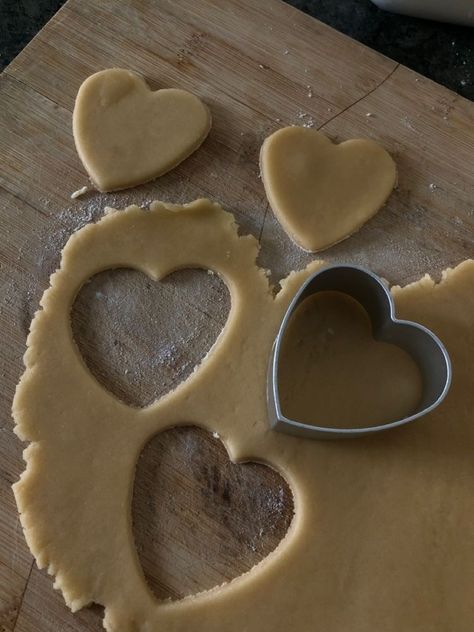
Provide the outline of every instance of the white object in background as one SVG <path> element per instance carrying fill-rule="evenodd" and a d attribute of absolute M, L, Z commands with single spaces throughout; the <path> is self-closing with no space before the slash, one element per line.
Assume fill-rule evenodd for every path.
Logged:
<path fill-rule="evenodd" d="M 474 26 L 474 0 L 371 0 L 380 8 L 390 11 L 423 18 Z"/>

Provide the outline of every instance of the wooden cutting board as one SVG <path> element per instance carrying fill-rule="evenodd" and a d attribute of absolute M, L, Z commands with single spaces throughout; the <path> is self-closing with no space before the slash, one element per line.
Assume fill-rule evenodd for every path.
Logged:
<path fill-rule="evenodd" d="M 258 151 L 265 136 L 284 125 L 304 125 L 321 129 L 337 141 L 359 136 L 377 139 L 392 153 L 399 167 L 399 185 L 385 208 L 356 235 L 325 253 L 326 260 L 365 263 L 392 282 L 407 283 L 428 272 L 438 278 L 442 270 L 474 255 L 474 105 L 277 0 L 126 0 L 70 0 L 0 77 L 1 232 L 0 284 L 1 375 L 0 478 L 0 627 L 1 631 L 101 630 L 101 611 L 97 606 L 72 616 L 46 574 L 37 570 L 25 545 L 10 486 L 22 472 L 21 443 L 13 435 L 9 408 L 20 373 L 28 326 L 70 232 L 99 217 L 105 205 L 121 207 L 158 199 L 180 203 L 206 195 L 234 213 L 243 233 L 253 233 L 261 242 L 260 265 L 270 269 L 275 281 L 312 259 L 289 242 L 268 208 L 258 171 Z M 166 433 L 150 442 L 139 462 L 133 505 L 136 542 L 146 577 L 158 596 L 175 598 L 210 587 L 245 571 L 272 550 L 285 532 L 292 513 L 291 495 L 284 481 L 261 465 L 231 465 L 218 439 L 201 431 L 183 429 Z M 71 314 L 76 339 L 94 375 L 130 404 L 141 405 L 173 387 L 194 368 L 224 324 L 229 302 L 226 289 L 218 279 L 203 272 L 181 272 L 157 285 L 128 270 L 98 275 L 80 294 Z M 181 87 L 195 92 L 211 107 L 214 123 L 211 135 L 199 151 L 171 173 L 150 184 L 112 195 L 91 192 L 75 201 L 69 195 L 88 182 L 75 151 L 71 131 L 71 114 L 77 88 L 90 73 L 116 65 L 143 73 L 152 88 Z M 159 500 L 153 494 L 157 479 L 165 491 Z"/>

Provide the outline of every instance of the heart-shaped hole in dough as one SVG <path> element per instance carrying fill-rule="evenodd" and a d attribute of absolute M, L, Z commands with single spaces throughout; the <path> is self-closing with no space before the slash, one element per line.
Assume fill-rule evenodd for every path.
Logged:
<path fill-rule="evenodd" d="M 225 284 L 218 275 L 195 269 L 182 270 L 175 272 L 159 282 L 155 282 L 139 271 L 128 269 L 116 269 L 99 273 L 82 287 L 74 303 L 71 313 L 73 335 L 80 352 L 91 372 L 102 385 L 120 399 L 131 406 L 144 407 L 175 388 L 188 377 L 209 351 L 225 325 L 230 307 L 230 296 Z"/>
<path fill-rule="evenodd" d="M 284 537 L 293 518 L 293 496 L 287 483 L 277 472 L 262 464 L 255 463 L 235 464 L 231 462 L 225 448 L 217 436 L 196 427 L 180 427 L 158 434 L 150 440 L 143 450 L 137 464 L 132 506 L 133 528 L 136 547 L 147 582 L 157 597 L 177 599 L 215 587 L 246 572 L 272 552 Z"/>
<path fill-rule="evenodd" d="M 407 352 L 392 344 L 373 340 L 370 318 L 363 307 L 354 299 L 341 292 L 319 292 L 309 297 L 297 308 L 288 325 L 280 355 L 279 386 L 282 412 L 287 418 L 309 424 L 339 428 L 356 428 L 387 423 L 407 416 L 417 408 L 422 395 L 422 378 L 418 366 Z"/>

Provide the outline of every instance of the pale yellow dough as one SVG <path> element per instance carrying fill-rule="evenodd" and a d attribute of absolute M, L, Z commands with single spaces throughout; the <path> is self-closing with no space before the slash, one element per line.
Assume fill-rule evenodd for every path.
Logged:
<path fill-rule="evenodd" d="M 149 213 L 136 207 L 112 214 L 72 235 L 64 250 L 60 269 L 53 276 L 32 324 L 25 360 L 27 368 L 18 387 L 13 406 L 17 435 L 31 444 L 25 450 L 27 467 L 14 489 L 27 541 L 40 567 L 47 567 L 73 611 L 93 601 L 104 605 L 106 630 L 129 632 L 361 632 L 471 632 L 474 628 L 474 463 L 474 389 L 472 367 L 474 347 L 474 261 L 469 261 L 446 273 L 440 285 L 427 278 L 394 293 L 399 317 L 418 320 L 438 333 L 449 348 L 454 368 L 453 386 L 443 405 L 423 421 L 379 436 L 349 441 L 321 442 L 294 438 L 269 430 L 265 398 L 267 365 L 271 346 L 284 311 L 301 282 L 322 263 L 315 262 L 305 271 L 291 274 L 275 299 L 269 290 L 267 276 L 254 265 L 259 245 L 253 237 L 238 237 L 233 217 L 207 201 L 198 201 L 181 209 L 154 203 Z M 292 486 L 296 514 L 287 536 L 274 553 L 248 573 L 227 585 L 178 602 L 158 602 L 147 587 L 133 543 L 130 508 L 135 466 L 140 451 L 152 435 L 172 426 L 193 423 L 220 434 L 232 459 L 263 461 L 280 471 Z M 182 267 L 204 267 L 219 273 L 231 291 L 230 317 L 214 348 L 193 375 L 177 389 L 145 409 L 131 409 L 105 390 L 90 374 L 72 338 L 70 308 L 81 286 L 98 271 L 122 266 L 137 268 L 156 280 Z"/>
<path fill-rule="evenodd" d="M 281 350 L 279 371 L 280 399 L 283 414 L 287 417 L 304 423 L 335 427 L 362 427 L 395 421 L 413 413 L 420 403 L 422 391 L 422 378 L 417 365 L 407 353 L 395 345 L 374 341 L 370 319 L 360 304 L 346 295 L 336 292 L 322 292 L 307 298 L 299 307 L 290 320 Z"/>
<path fill-rule="evenodd" d="M 397 176 L 396 165 L 386 150 L 372 140 L 360 139 L 349 140 L 337 145 L 321 133 L 313 129 L 293 126 L 281 129 L 269 136 L 263 143 L 260 160 L 262 178 L 269 203 L 278 220 L 291 239 L 304 250 L 315 252 L 323 250 L 346 238 L 356 231 L 384 205 L 396 183 Z"/>
<path fill-rule="evenodd" d="M 179 164 L 199 147 L 209 132 L 211 125 L 210 111 L 199 98 L 188 92 L 178 89 L 162 89 L 152 93 L 142 77 L 130 71 L 115 68 L 101 71 L 87 78 L 78 91 L 73 114 L 73 134 L 78 153 L 91 179 L 99 190 L 108 191 L 126 188 L 145 182 L 163 174 Z"/>

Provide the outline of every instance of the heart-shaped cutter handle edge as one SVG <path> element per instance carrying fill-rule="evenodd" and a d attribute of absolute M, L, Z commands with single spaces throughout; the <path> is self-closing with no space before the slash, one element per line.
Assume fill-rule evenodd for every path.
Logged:
<path fill-rule="evenodd" d="M 391 429 L 408 423 L 426 415 L 437 407 L 447 395 L 451 384 L 452 370 L 450 358 L 445 346 L 435 334 L 421 324 L 396 318 L 393 298 L 388 288 L 380 278 L 369 270 L 355 265 L 340 264 L 323 267 L 307 279 L 297 292 L 286 311 L 272 348 L 267 378 L 267 402 L 270 425 L 275 430 L 300 437 L 315 439 L 330 439 L 355 438 Z M 368 314 L 371 321 L 374 339 L 394 344 L 408 352 L 418 365 L 422 376 L 422 396 L 419 406 L 411 415 L 380 425 L 358 428 L 339 428 L 311 425 L 287 418 L 281 410 L 278 381 L 279 360 L 282 342 L 291 317 L 300 304 L 308 297 L 320 291 L 338 291 L 350 296 L 360 303 Z"/>

